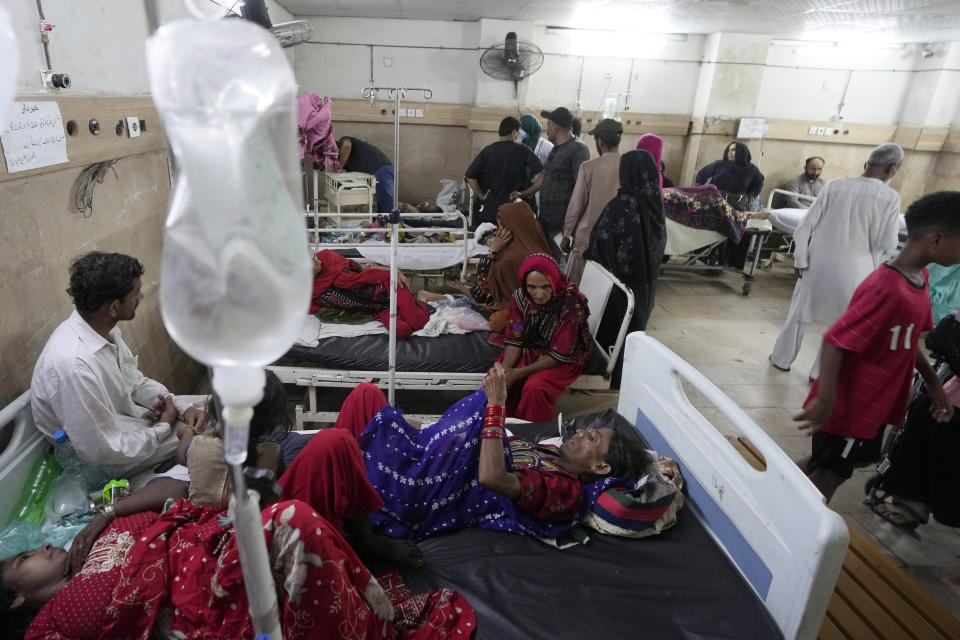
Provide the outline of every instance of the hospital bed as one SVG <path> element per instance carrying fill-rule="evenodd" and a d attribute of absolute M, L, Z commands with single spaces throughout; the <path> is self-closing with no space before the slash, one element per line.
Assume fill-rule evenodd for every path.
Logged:
<path fill-rule="evenodd" d="M 296 427 L 301 430 L 306 422 L 335 422 L 336 412 L 321 411 L 318 406 L 317 389 L 324 387 L 353 387 L 362 382 L 370 382 L 385 388 L 388 382 L 388 336 L 382 334 L 347 338 L 324 338 L 314 347 L 295 346 L 283 358 L 270 368 L 283 383 L 306 387 L 306 406 L 298 405 L 296 409 Z M 396 341 L 397 354 L 396 389 L 408 389 L 456 391 L 472 391 L 479 387 L 486 373 L 500 355 L 500 349 L 488 343 L 488 333 L 480 331 L 459 335 L 444 335 L 437 337 L 414 337 Z M 582 375 L 571 387 L 578 389 L 606 389 L 620 353 L 634 308 L 633 292 L 610 273 L 594 262 L 587 261 L 579 289 L 587 298 L 590 310 L 589 325 L 591 333 L 595 336 L 614 287 L 620 289 L 627 298 L 627 307 L 614 345 L 600 345 L 594 338 L 593 354 Z"/>
<path fill-rule="evenodd" d="M 734 267 L 720 261 L 717 256 L 720 249 L 728 240 L 727 236 L 715 231 L 688 227 L 666 218 L 667 241 L 664 255 L 676 260 L 672 262 L 665 262 L 661 267 L 661 273 L 673 271 L 714 272 L 728 271 L 741 275 L 744 279 L 742 290 L 743 295 L 749 295 L 754 279 L 754 274 L 759 262 L 762 248 L 772 228 L 768 221 L 755 218 L 749 219 L 741 241 L 748 241 L 747 256 L 744 269 Z"/>
<path fill-rule="evenodd" d="M 778 446 L 727 397 L 692 367 L 651 337 L 636 332 L 627 338 L 624 382 L 613 426 L 677 461 L 684 475 L 687 502 L 675 527 L 653 538 L 631 540 L 595 534 L 587 545 L 559 551 L 529 537 L 472 529 L 420 542 L 427 564 L 423 570 L 406 572 L 410 589 L 457 588 L 478 612 L 477 640 L 497 638 L 646 637 L 662 639 L 717 638 L 816 638 L 837 578 L 849 537 L 843 519 L 824 505 L 822 497 Z M 32 423 L 28 391 L 0 412 L 0 429 L 11 429 L 13 436 L 0 458 L 0 519 L 5 525 L 17 493 L 35 460 L 49 446 Z M 766 462 L 763 471 L 752 467 L 689 401 L 684 390 L 685 385 L 707 398 L 748 439 Z M 539 434 L 556 435 L 556 423 L 510 426 L 518 436 L 535 440 Z"/>
<path fill-rule="evenodd" d="M 687 502 L 675 527 L 652 538 L 633 540 L 593 534 L 588 545 L 559 551 L 529 537 L 472 529 L 420 542 L 425 569 L 405 573 L 412 590 L 443 587 L 457 589 L 473 605 L 478 617 L 477 640 L 526 637 L 547 638 L 584 637 L 682 639 L 699 638 L 816 639 L 838 576 L 849 538 L 843 518 L 826 507 L 820 494 L 787 455 L 740 409 L 700 373 L 655 340 L 638 331 L 627 338 L 623 385 L 613 426 L 677 461 L 684 475 Z M 684 384 L 702 394 L 735 425 L 763 457 L 765 469 L 753 468 L 687 399 Z M 557 434 L 555 424 L 509 426 L 515 434 L 530 441 Z M 610 415 L 600 420 L 609 425 Z"/>
<path fill-rule="evenodd" d="M 807 201 L 811 204 L 815 201 L 813 197 L 779 189 L 775 189 L 768 195 L 767 207 L 770 213 L 770 222 L 775 230 L 780 232 L 790 240 L 773 250 L 779 253 L 793 256 L 794 245 L 792 237 L 807 211 L 807 208 L 771 208 L 776 195 L 785 195 L 798 198 L 802 201 Z M 906 241 L 907 235 L 905 216 L 901 213 L 899 222 L 898 241 L 898 250 L 902 248 Z"/>

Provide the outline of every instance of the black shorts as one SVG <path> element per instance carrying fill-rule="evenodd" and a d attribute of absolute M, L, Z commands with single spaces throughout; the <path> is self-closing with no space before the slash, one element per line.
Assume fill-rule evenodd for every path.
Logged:
<path fill-rule="evenodd" d="M 871 439 L 861 439 L 844 437 L 819 431 L 815 432 L 812 437 L 812 448 L 811 457 L 806 469 L 808 474 L 818 469 L 827 469 L 846 479 L 851 477 L 855 468 L 864 467 L 879 461 L 882 451 L 884 429 L 880 429 L 877 435 Z"/>

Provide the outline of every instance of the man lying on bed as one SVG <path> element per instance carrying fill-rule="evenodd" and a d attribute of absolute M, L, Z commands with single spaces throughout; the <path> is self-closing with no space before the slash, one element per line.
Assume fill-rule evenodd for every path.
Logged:
<path fill-rule="evenodd" d="M 314 256 L 314 280 L 310 313 L 314 313 L 323 308 L 354 310 L 372 315 L 389 329 L 390 279 L 389 270 L 380 267 L 362 268 L 355 261 L 347 259 L 331 250 L 322 250 Z M 430 311 L 424 304 L 416 299 L 410 291 L 403 275 L 398 272 L 397 305 L 397 339 L 406 339 L 414 332 L 423 328 L 429 320 Z"/>
<path fill-rule="evenodd" d="M 370 384 L 361 384 L 346 398 L 336 427 L 354 431 L 362 448 L 369 480 L 385 503 L 379 513 L 370 515 L 375 529 L 390 537 L 420 540 L 445 531 L 475 527 L 555 539 L 581 523 L 600 493 L 623 478 L 639 478 L 647 473 L 652 461 L 646 450 L 613 429 L 579 430 L 559 447 L 537 445 L 505 435 L 503 423 L 507 394 L 505 370 L 498 363 L 489 373 L 480 390 L 453 405 L 438 422 L 418 430 L 405 420 L 401 411 L 390 406 L 380 390 Z"/>

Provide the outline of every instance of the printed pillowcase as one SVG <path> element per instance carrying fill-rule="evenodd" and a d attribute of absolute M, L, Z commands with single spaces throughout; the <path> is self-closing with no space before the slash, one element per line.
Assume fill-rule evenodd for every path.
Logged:
<path fill-rule="evenodd" d="M 684 503 L 682 491 L 683 479 L 678 467 L 672 459 L 660 455 L 653 467 L 654 471 L 640 479 L 632 486 L 613 487 L 600 494 L 591 511 L 584 520 L 584 525 L 604 534 L 630 538 L 642 538 L 658 534 L 676 524 L 678 513 Z"/>

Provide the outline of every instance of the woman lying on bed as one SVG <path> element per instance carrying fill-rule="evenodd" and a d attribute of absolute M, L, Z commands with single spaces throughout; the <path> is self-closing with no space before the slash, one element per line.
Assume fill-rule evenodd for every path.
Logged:
<path fill-rule="evenodd" d="M 485 242 L 490 250 L 488 254 L 481 257 L 477 269 L 477 277 L 475 286 L 468 288 L 458 282 L 453 284 L 475 304 L 487 306 L 492 313 L 489 319 L 491 332 L 503 333 L 508 318 L 511 298 L 516 287 L 517 274 L 524 260 L 534 253 L 549 253 L 549 246 L 545 235 L 530 206 L 524 202 L 512 202 L 501 205 L 498 210 L 498 228 Z M 417 298 L 428 302 L 438 300 L 442 296 L 426 291 L 420 291 Z"/>
<path fill-rule="evenodd" d="M 168 498 L 185 496 L 184 484 L 164 477 L 114 505 L 114 513 L 97 515 L 74 541 L 70 551 L 49 546 L 16 555 L 0 564 L 0 603 L 7 635 L 13 631 L 12 612 L 20 613 L 21 624 L 36 611 L 24 637 L 62 640 L 71 639 L 158 637 L 199 638 L 253 638 L 253 633 L 236 542 L 226 513 L 179 499 L 163 516 L 158 513 Z M 467 637 L 475 627 L 475 617 L 469 604 L 455 592 L 442 590 L 410 597 L 396 571 L 385 575 L 386 591 L 364 566 L 331 522 L 304 501 L 283 501 L 270 506 L 261 512 L 285 638 L 421 638 Z M 333 487 L 328 492 L 333 497 L 339 488 Z"/>
<path fill-rule="evenodd" d="M 345 399 L 336 427 L 356 434 L 365 460 L 368 478 L 384 502 L 383 508 L 371 517 L 375 529 L 392 537 L 420 540 L 445 531 L 475 527 L 554 539 L 581 523 L 601 492 L 625 478 L 638 478 L 646 474 L 652 461 L 646 450 L 613 429 L 579 430 L 558 447 L 532 444 L 504 434 L 503 417 L 507 394 L 505 370 L 497 363 L 484 382 L 482 389 L 452 406 L 437 423 L 418 429 L 406 422 L 400 410 L 390 406 L 382 392 L 372 384 L 362 383 Z"/>
<path fill-rule="evenodd" d="M 389 327 L 390 275 L 388 270 L 378 267 L 363 269 L 355 261 L 347 259 L 331 250 L 322 250 L 314 256 L 314 279 L 310 314 L 324 308 L 330 308 L 361 311 L 375 316 L 384 326 Z M 415 298 L 407 286 L 405 278 L 398 272 L 397 305 L 397 339 L 407 339 L 412 333 L 423 328 L 429 319 L 430 312 L 426 306 Z"/>

